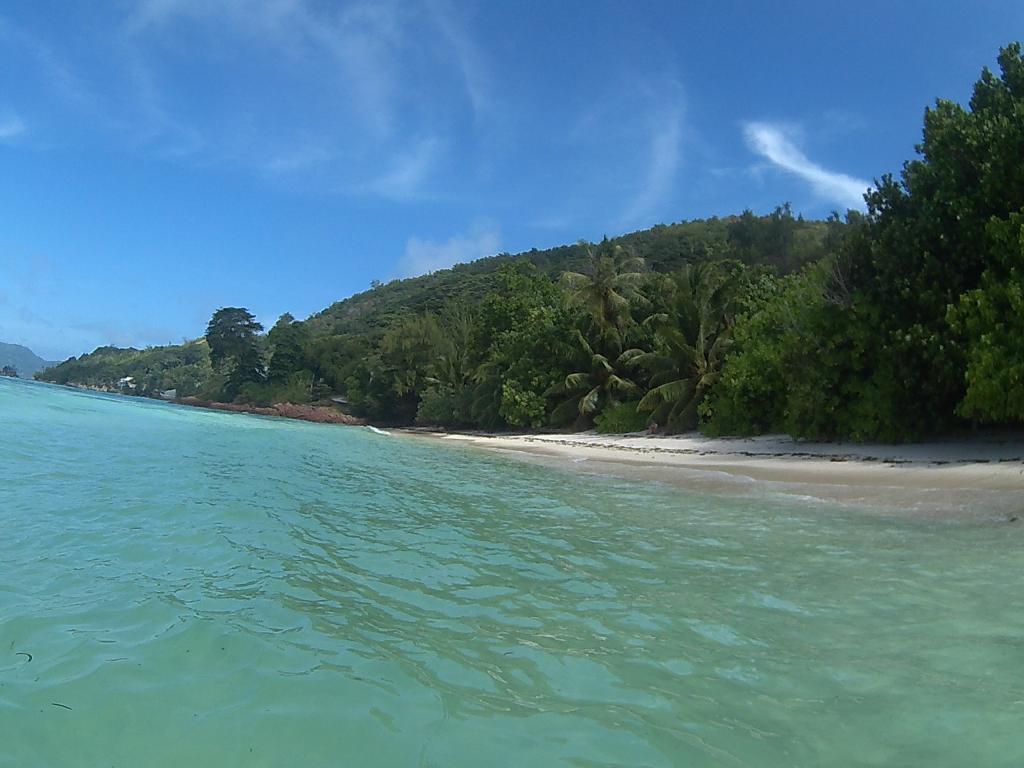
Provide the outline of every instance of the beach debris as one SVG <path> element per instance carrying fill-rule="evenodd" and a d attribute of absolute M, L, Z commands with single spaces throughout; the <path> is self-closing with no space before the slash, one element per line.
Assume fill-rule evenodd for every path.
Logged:
<path fill-rule="evenodd" d="M 14 655 L 19 656 L 25 656 L 27 660 L 26 663 L 30 663 L 33 659 L 33 658 L 32 654 L 25 652 L 18 652 Z"/>
<path fill-rule="evenodd" d="M 71 711 L 73 711 L 71 707 L 67 705 L 61 703 L 55 702 L 51 702 L 51 705 L 57 707 L 65 709 Z"/>

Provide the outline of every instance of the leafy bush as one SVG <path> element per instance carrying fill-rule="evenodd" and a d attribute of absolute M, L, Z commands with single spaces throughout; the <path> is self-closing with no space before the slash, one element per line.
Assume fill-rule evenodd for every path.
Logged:
<path fill-rule="evenodd" d="M 805 350 L 814 350 L 810 325 L 821 304 L 821 272 L 816 268 L 781 280 L 769 279 L 758 285 L 749 300 L 747 311 L 739 317 L 732 331 L 732 349 L 726 358 L 719 378 L 702 408 L 702 431 L 713 435 L 747 435 L 784 430 L 792 389 L 801 384 L 806 374 L 800 367 Z"/>
<path fill-rule="evenodd" d="M 502 383 L 502 397 L 499 412 L 501 416 L 510 426 L 539 428 L 544 424 L 546 413 L 546 399 L 543 394 L 523 388 L 518 381 L 510 380 Z"/>
<path fill-rule="evenodd" d="M 312 374 L 307 371 L 301 371 L 288 375 L 284 381 L 269 381 L 247 383 L 242 386 L 238 397 L 240 401 L 260 406 L 268 406 L 280 403 L 304 404 L 309 402 L 312 388 Z"/>
<path fill-rule="evenodd" d="M 417 411 L 415 422 L 419 425 L 434 426 L 464 426 L 472 422 L 469 413 L 471 399 L 469 391 L 465 390 L 458 392 L 448 385 L 435 385 L 423 392 Z"/>
<path fill-rule="evenodd" d="M 595 425 L 598 432 L 604 434 L 619 434 L 642 431 L 648 427 L 648 415 L 637 411 L 638 401 L 627 401 L 607 408 L 595 417 Z"/>

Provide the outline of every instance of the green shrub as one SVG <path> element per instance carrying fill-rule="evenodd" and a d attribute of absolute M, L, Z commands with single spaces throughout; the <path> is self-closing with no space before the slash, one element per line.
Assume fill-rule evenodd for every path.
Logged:
<path fill-rule="evenodd" d="M 470 392 L 466 390 L 458 392 L 448 385 L 433 385 L 422 393 L 415 420 L 416 424 L 424 426 L 439 426 L 454 427 L 465 426 L 471 423 L 472 419 L 469 413 L 471 402 Z"/>
<path fill-rule="evenodd" d="M 543 394 L 523 387 L 517 380 L 507 380 L 502 383 L 502 395 L 499 413 L 509 426 L 523 428 L 539 428 L 544 424 L 546 412 L 546 399 Z"/>
<path fill-rule="evenodd" d="M 307 371 L 300 371 L 289 375 L 284 381 L 268 381 L 247 383 L 242 386 L 238 397 L 239 401 L 260 406 L 269 406 L 279 403 L 304 404 L 310 401 L 312 385 L 312 375 Z"/>
<path fill-rule="evenodd" d="M 597 432 L 604 434 L 618 434 L 642 431 L 648 427 L 648 415 L 637 411 L 638 401 L 627 401 L 607 408 L 594 419 Z"/>

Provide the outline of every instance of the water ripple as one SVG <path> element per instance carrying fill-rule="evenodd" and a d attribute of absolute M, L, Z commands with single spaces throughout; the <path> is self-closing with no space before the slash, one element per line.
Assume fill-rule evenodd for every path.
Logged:
<path fill-rule="evenodd" d="M 1024 555 L 1016 529 L 976 524 L 953 526 L 784 506 L 778 501 L 721 498 L 557 472 L 460 449 L 345 429 L 205 412 L 28 384 L 0 382 L 0 516 L 0 765 L 538 765 L 1011 765 L 1024 761 L 1021 601 Z"/>

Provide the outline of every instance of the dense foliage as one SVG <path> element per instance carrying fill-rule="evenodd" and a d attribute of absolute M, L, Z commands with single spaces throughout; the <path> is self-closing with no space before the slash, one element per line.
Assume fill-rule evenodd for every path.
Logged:
<path fill-rule="evenodd" d="M 825 222 L 808 220 L 795 216 L 787 203 L 765 217 L 746 211 L 742 215 L 657 225 L 652 228 L 617 237 L 601 244 L 610 248 L 619 247 L 644 260 L 647 269 L 665 274 L 690 263 L 732 258 L 748 265 L 767 265 L 784 274 L 824 257 L 830 250 L 829 225 Z M 306 321 L 314 335 L 353 335 L 377 339 L 400 319 L 425 312 L 439 313 L 448 303 L 476 304 L 497 289 L 502 268 L 534 266 L 537 272 L 557 282 L 565 272 L 581 272 L 587 268 L 594 246 L 584 242 L 514 255 L 502 254 L 414 278 L 390 281 L 334 304 Z"/>
<path fill-rule="evenodd" d="M 720 432 L 784 429 L 799 436 L 889 440 L 906 440 L 954 429 L 964 417 L 987 423 L 1024 422 L 1024 329 L 1022 296 L 1024 200 L 1024 60 L 1018 43 L 999 52 L 1000 77 L 986 70 L 974 88 L 969 110 L 942 99 L 926 112 L 919 158 L 905 164 L 900 181 L 885 175 L 867 197 L 867 215 L 853 221 L 835 255 L 802 277 L 780 282 L 775 293 L 743 318 L 734 335 L 736 350 L 725 366 L 723 385 L 714 395 L 710 413 L 712 427 Z"/>
<path fill-rule="evenodd" d="M 967 109 L 942 99 L 926 112 L 918 158 L 905 164 L 899 179 L 884 175 L 866 195 L 867 211 L 807 222 L 783 205 L 765 217 L 752 214 L 663 225 L 610 240 L 479 260 L 414 279 L 379 284 L 302 322 L 284 314 L 267 335 L 244 308 L 221 308 L 211 320 L 204 342 L 142 351 L 104 348 L 50 370 L 45 379 L 102 386 L 131 375 L 142 393 L 175 387 L 181 392 L 260 403 L 346 399 L 349 408 L 378 422 L 490 429 L 529 429 L 595 426 L 602 431 L 703 429 L 720 435 L 783 431 L 802 437 L 899 441 L 954 429 L 972 422 L 1011 424 L 1024 422 L 1024 60 L 1016 43 L 999 53 L 1000 75 L 984 71 Z"/>
<path fill-rule="evenodd" d="M 205 341 L 201 340 L 183 344 L 145 349 L 102 347 L 36 374 L 36 378 L 60 384 L 72 384 L 120 391 L 147 396 L 158 396 L 163 392 L 174 390 L 178 396 L 190 396 L 202 394 L 209 384 L 212 372 L 208 347 Z"/>

